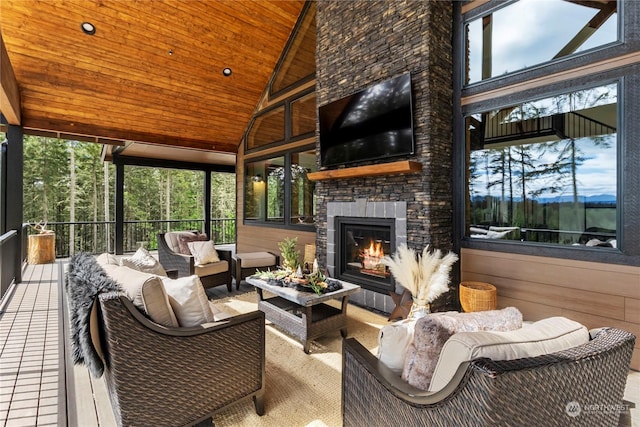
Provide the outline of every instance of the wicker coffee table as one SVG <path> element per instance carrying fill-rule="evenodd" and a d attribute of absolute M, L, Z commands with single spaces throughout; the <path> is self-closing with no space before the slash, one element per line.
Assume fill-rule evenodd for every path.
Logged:
<path fill-rule="evenodd" d="M 350 295 L 360 290 L 360 286 L 343 282 L 343 289 L 321 295 L 310 292 L 302 292 L 292 288 L 274 286 L 254 277 L 249 277 L 245 280 L 255 287 L 259 296 L 258 309 L 265 313 L 265 318 L 295 337 L 302 341 L 304 352 L 308 354 L 310 347 L 310 340 L 321 336 L 331 331 L 340 330 L 343 337 L 347 336 L 347 308 Z M 341 299 L 341 309 L 323 303 L 333 299 Z M 265 297 L 263 290 L 267 291 L 275 296 Z"/>

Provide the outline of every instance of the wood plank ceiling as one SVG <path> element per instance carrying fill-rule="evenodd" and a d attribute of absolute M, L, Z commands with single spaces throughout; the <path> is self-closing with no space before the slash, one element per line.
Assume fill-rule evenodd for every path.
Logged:
<path fill-rule="evenodd" d="M 201 150 L 235 153 L 252 114 L 265 88 L 303 6 L 304 1 L 164 0 L 1 0 L 0 5 L 0 30 L 20 89 L 22 124 L 26 130 L 44 130 L 68 134 L 191 148 Z M 91 22 L 97 30 L 93 36 L 81 32 L 81 22 Z M 224 67 L 230 67 L 233 73 L 226 78 L 223 74 Z"/>

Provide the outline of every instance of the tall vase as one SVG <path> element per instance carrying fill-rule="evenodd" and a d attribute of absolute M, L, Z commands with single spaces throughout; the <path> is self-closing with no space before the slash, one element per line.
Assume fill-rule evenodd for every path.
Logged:
<path fill-rule="evenodd" d="M 430 303 L 421 303 L 417 302 L 415 297 L 409 313 L 406 319 L 411 319 L 416 320 L 420 318 L 425 316 L 430 313 Z"/>

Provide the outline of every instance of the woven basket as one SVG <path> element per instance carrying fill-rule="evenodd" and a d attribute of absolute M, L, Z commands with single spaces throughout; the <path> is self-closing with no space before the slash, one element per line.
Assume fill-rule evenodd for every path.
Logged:
<path fill-rule="evenodd" d="M 465 281 L 460 283 L 459 290 L 459 295 L 462 308 L 464 312 L 473 312 L 491 310 L 497 309 L 497 290 L 495 286 L 488 283 L 473 281 Z"/>

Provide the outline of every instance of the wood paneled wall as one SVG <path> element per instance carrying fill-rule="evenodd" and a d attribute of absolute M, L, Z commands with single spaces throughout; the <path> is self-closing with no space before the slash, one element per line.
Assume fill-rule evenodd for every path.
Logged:
<path fill-rule="evenodd" d="M 584 324 L 588 329 L 606 326 L 614 327 L 626 330 L 640 338 L 640 267 L 608 264 L 552 258 L 484 251 L 464 248 L 461 252 L 461 280 L 471 280 L 482 281 L 494 284 L 498 290 L 498 308 L 514 306 L 522 312 L 525 320 L 533 321 L 552 316 L 563 316 Z M 632 369 L 640 370 L 640 339 L 637 339 L 632 359 Z"/>

